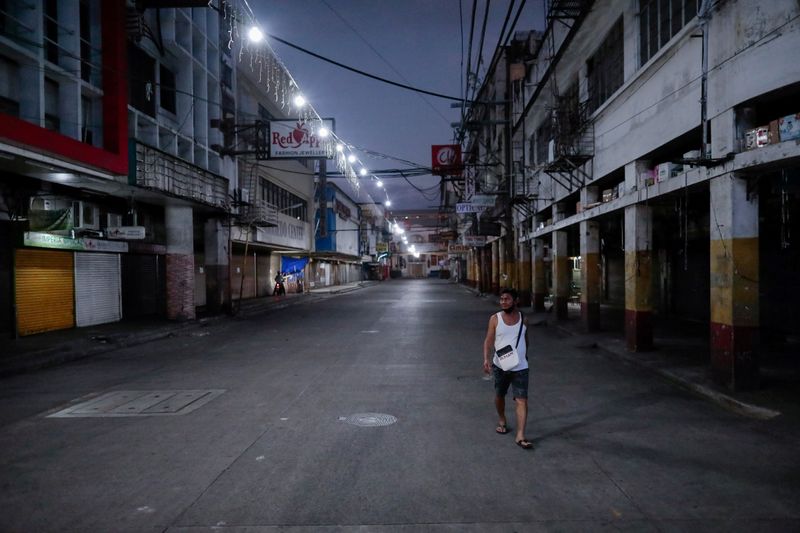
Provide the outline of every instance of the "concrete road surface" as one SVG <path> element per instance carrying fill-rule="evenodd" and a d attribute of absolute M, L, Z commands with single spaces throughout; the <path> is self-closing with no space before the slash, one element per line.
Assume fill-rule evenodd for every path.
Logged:
<path fill-rule="evenodd" d="M 800 531 L 800 431 L 779 421 L 756 421 L 736 416 L 676 389 L 669 384 L 543 327 L 532 327 L 531 394 L 528 436 L 536 442 L 533 452 L 515 447 L 512 435 L 496 435 L 492 385 L 481 373 L 481 346 L 488 318 L 498 305 L 440 280 L 394 280 L 333 298 L 251 318 L 222 320 L 204 329 L 51 369 L 0 381 L 0 531 L 174 532 L 343 531 Z"/>

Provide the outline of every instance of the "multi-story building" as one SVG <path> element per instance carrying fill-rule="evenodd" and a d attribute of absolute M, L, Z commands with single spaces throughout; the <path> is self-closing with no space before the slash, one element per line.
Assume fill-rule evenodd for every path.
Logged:
<path fill-rule="evenodd" d="M 587 329 L 598 329 L 601 304 L 624 309 L 619 318 L 630 351 L 651 349 L 654 322 L 664 317 L 709 324 L 710 367 L 719 381 L 737 389 L 757 386 L 759 347 L 796 335 L 800 328 L 796 314 L 783 312 L 784 304 L 800 297 L 800 286 L 792 279 L 800 248 L 791 236 L 797 233 L 798 193 L 795 181 L 800 173 L 800 70 L 792 67 L 792 52 L 800 47 L 800 6 L 795 2 L 647 0 L 549 2 L 546 29 L 520 49 L 510 46 L 506 85 L 512 143 L 507 159 L 506 212 L 514 213 L 517 241 L 531 246 L 518 252 L 532 263 L 531 296 L 538 309 L 550 291 L 557 316 L 566 317 L 571 287 L 578 285 L 582 319 Z"/>
<path fill-rule="evenodd" d="M 455 237 L 447 227 L 447 216 L 431 210 L 393 210 L 389 218 L 393 225 L 393 235 L 391 265 L 391 269 L 398 273 L 403 277 L 419 278 L 432 277 L 450 277 L 450 258 L 448 254 L 448 241 Z"/>
<path fill-rule="evenodd" d="M 25 335 L 55 329 L 90 325 L 151 314 L 179 320 L 194 318 L 198 308 L 220 311 L 239 298 L 267 294 L 283 254 L 307 255 L 312 247 L 309 206 L 313 193 L 313 171 L 300 161 L 256 161 L 248 126 L 273 118 L 294 118 L 295 110 L 282 105 L 242 60 L 257 56 L 260 65 L 271 65 L 270 81 L 282 83 L 282 100 L 292 78 L 268 47 L 257 48 L 237 39 L 231 42 L 231 28 L 244 13 L 233 9 L 215 9 L 206 2 L 174 2 L 186 7 L 168 7 L 171 2 L 75 1 L 35 1 L 0 3 L 0 259 L 0 328 L 7 334 Z"/>
<path fill-rule="evenodd" d="M 360 208 L 345 192 L 333 183 L 328 182 L 324 189 L 320 188 L 317 201 L 322 205 L 316 211 L 315 247 L 309 269 L 309 287 L 321 287 L 348 283 L 362 280 L 362 252 L 360 238 L 361 231 Z M 324 216 L 326 221 L 320 220 Z"/>

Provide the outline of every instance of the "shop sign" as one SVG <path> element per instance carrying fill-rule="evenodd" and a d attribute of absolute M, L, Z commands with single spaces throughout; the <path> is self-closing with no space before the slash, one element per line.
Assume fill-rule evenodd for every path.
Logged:
<path fill-rule="evenodd" d="M 448 253 L 453 254 L 459 254 L 468 253 L 472 248 L 466 245 L 456 244 L 450 244 L 448 247 Z"/>
<path fill-rule="evenodd" d="M 490 206 L 479 205 L 468 202 L 461 203 L 456 203 L 456 213 L 460 214 L 463 213 L 478 213 L 487 210 Z"/>
<path fill-rule="evenodd" d="M 141 226 L 120 226 L 118 227 L 108 227 L 104 230 L 108 239 L 131 240 L 140 240 L 145 238 L 145 227 Z"/>
<path fill-rule="evenodd" d="M 484 236 L 468 235 L 463 236 L 464 245 L 469 246 L 484 246 L 486 243 L 486 237 Z"/>
<path fill-rule="evenodd" d="M 327 158 L 331 152 L 331 134 L 322 139 L 318 133 L 319 126 L 324 126 L 330 133 L 334 131 L 334 119 L 325 119 L 318 121 L 307 122 L 303 119 L 294 119 L 292 120 L 282 120 L 270 121 L 270 134 L 269 138 L 270 158 Z"/>
<path fill-rule="evenodd" d="M 23 245 L 42 248 L 63 249 L 81 251 L 116 252 L 128 252 L 128 244 L 124 242 L 111 241 L 87 238 L 82 238 L 72 239 L 64 236 L 47 233 L 37 232 L 25 232 L 23 238 Z"/>
<path fill-rule="evenodd" d="M 479 206 L 493 207 L 495 204 L 496 197 L 491 195 L 474 194 L 470 199 L 468 203 Z"/>
<path fill-rule="evenodd" d="M 390 251 L 389 250 L 388 243 L 382 242 L 377 242 L 375 246 L 376 252 L 381 253 Z"/>
<path fill-rule="evenodd" d="M 442 175 L 456 175 L 460 174 L 463 168 L 461 160 L 461 146 L 457 144 L 451 145 L 432 145 L 432 173 Z"/>

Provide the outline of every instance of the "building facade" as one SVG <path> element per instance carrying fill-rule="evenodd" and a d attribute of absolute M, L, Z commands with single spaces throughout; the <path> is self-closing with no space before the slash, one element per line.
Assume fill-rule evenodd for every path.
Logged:
<path fill-rule="evenodd" d="M 516 283 L 531 295 L 534 306 L 541 309 L 547 296 L 559 317 L 566 318 L 569 299 L 578 299 L 585 328 L 598 329 L 601 305 L 624 310 L 619 316 L 630 351 L 652 349 L 654 322 L 666 318 L 708 324 L 710 367 L 718 381 L 736 389 L 757 387 L 759 347 L 782 342 L 800 331 L 796 315 L 782 312 L 782 301 L 794 301 L 800 294 L 792 272 L 800 249 L 790 236 L 797 231 L 799 151 L 798 132 L 800 72 L 791 66 L 791 54 L 800 44 L 800 7 L 797 2 L 632 0 L 623 2 L 550 2 L 545 32 L 526 36 L 502 51 L 509 65 L 493 81 L 509 102 L 506 135 L 490 145 L 504 163 L 505 199 L 496 211 L 510 218 L 521 276 Z M 486 268 L 485 250 L 477 250 L 478 263 Z"/>

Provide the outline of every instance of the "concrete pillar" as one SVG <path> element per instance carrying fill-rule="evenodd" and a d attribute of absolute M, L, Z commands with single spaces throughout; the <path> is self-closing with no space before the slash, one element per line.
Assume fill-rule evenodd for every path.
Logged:
<path fill-rule="evenodd" d="M 625 247 L 625 325 L 627 349 L 631 351 L 642 351 L 651 349 L 653 336 L 652 323 L 652 261 L 651 254 L 652 232 L 652 210 L 646 205 L 633 205 L 625 208 L 624 221 Z"/>
<path fill-rule="evenodd" d="M 204 237 L 206 280 L 206 304 L 211 313 L 217 313 L 230 310 L 230 302 L 229 235 L 229 229 L 220 220 L 212 219 L 207 221 L 204 227 Z"/>
<path fill-rule="evenodd" d="M 499 240 L 496 240 L 491 243 L 491 292 L 494 294 L 499 294 L 500 285 L 499 266 Z"/>
<path fill-rule="evenodd" d="M 519 244 L 518 248 L 519 252 L 518 257 L 518 274 L 519 302 L 519 306 L 527 307 L 531 305 L 531 246 L 529 240 Z"/>
<path fill-rule="evenodd" d="M 552 234 L 552 271 L 554 303 L 557 320 L 564 320 L 568 318 L 568 301 L 570 293 L 569 274 L 568 235 L 566 231 L 554 231 Z"/>
<path fill-rule="evenodd" d="M 759 214 L 757 197 L 748 197 L 747 181 L 729 174 L 713 179 L 710 184 L 710 306 L 711 362 L 712 374 L 717 381 L 735 390 L 757 389 L 759 382 L 759 360 L 757 351 L 759 328 Z"/>
<path fill-rule="evenodd" d="M 191 320 L 195 318 L 194 290 L 193 212 L 191 207 L 181 206 L 166 206 L 165 211 L 166 245 L 166 260 L 167 318 L 175 320 Z"/>
<path fill-rule="evenodd" d="M 581 278 L 581 318 L 585 330 L 589 332 L 600 330 L 600 311 L 601 279 L 599 222 L 593 221 L 581 221 L 580 226 Z"/>
<path fill-rule="evenodd" d="M 544 251 L 545 243 L 543 239 L 533 239 L 532 262 L 532 293 L 533 301 L 532 303 L 534 312 L 541 312 L 545 310 L 545 299 L 547 292 L 545 273 Z"/>
<path fill-rule="evenodd" d="M 517 248 L 515 240 L 515 232 L 511 231 L 502 239 L 504 252 L 504 266 L 503 271 L 506 276 L 504 283 L 505 287 L 511 287 L 515 288 L 519 291 L 520 288 L 517 275 Z"/>
<path fill-rule="evenodd" d="M 507 255 L 507 249 L 505 237 L 501 237 L 498 241 L 498 267 L 499 273 L 498 282 L 500 288 L 510 287 L 507 267 L 508 266 Z"/>

